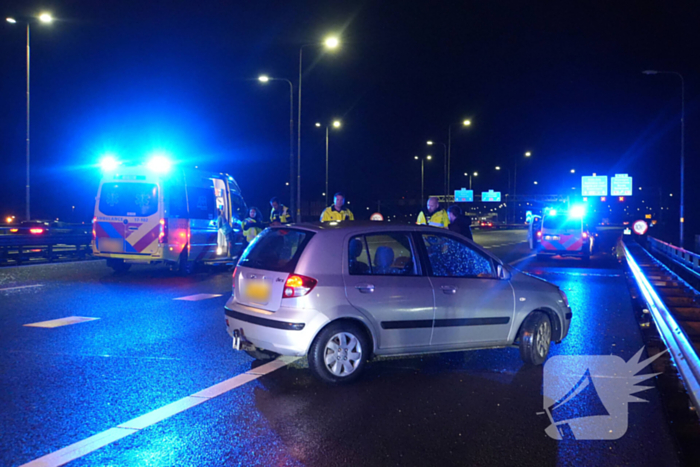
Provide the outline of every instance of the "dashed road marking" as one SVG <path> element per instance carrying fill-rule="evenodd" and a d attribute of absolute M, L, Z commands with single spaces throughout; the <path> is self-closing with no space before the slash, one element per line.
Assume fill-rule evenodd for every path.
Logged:
<path fill-rule="evenodd" d="M 224 381 L 203 390 L 164 406 L 114 427 L 24 464 L 19 467 L 57 467 L 84 456 L 114 442 L 177 414 L 185 411 L 267 374 L 284 367 L 299 359 L 299 357 L 280 357 L 273 361 Z"/>
<path fill-rule="evenodd" d="M 514 265 L 526 260 L 535 256 L 537 255 L 533 253 L 528 256 L 522 258 L 511 262 L 510 261 L 509 265 L 514 266 Z"/>
<path fill-rule="evenodd" d="M 524 243 L 528 243 L 526 241 L 522 241 L 520 242 L 516 242 L 503 244 L 491 245 L 487 246 L 483 246 L 482 248 L 487 249 L 502 247 L 507 246 L 516 245 Z"/>
<path fill-rule="evenodd" d="M 209 294 L 199 293 L 201 294 L 197 294 L 178 298 L 173 299 L 175 300 L 194 301 L 196 301 L 208 299 L 214 298 L 222 296 L 222 294 Z"/>
<path fill-rule="evenodd" d="M 43 287 L 43 284 L 35 284 L 33 285 L 29 285 L 10 287 L 4 288 L 0 288 L 0 292 L 3 291 L 7 291 L 23 289 L 29 288 L 42 287 Z"/>
<path fill-rule="evenodd" d="M 28 327 L 54 328 L 58 327 L 75 324 L 96 320 L 101 318 L 84 317 L 76 316 L 71 316 L 69 317 L 63 318 L 39 322 L 35 323 L 26 324 L 23 326 Z"/>

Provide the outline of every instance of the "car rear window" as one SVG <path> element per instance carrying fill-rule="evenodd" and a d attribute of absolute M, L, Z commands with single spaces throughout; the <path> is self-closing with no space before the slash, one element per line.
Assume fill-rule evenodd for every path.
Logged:
<path fill-rule="evenodd" d="M 564 216 L 555 216 L 553 217 L 545 217 L 543 224 L 544 229 L 559 230 L 582 230 L 582 219 L 568 218 Z"/>
<path fill-rule="evenodd" d="M 272 228 L 274 229 L 267 229 L 257 236 L 244 253 L 238 264 L 240 266 L 279 272 L 293 273 L 300 256 L 311 238 L 315 234 L 311 232 L 293 229 Z"/>
<path fill-rule="evenodd" d="M 103 183 L 100 194 L 99 207 L 100 212 L 108 216 L 149 216 L 158 212 L 158 189 L 157 185 L 149 183 L 127 182 L 122 182 L 118 183 Z"/>

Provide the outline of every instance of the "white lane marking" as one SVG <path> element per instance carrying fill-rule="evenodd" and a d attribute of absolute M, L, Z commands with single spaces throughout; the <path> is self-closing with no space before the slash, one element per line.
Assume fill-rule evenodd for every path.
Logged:
<path fill-rule="evenodd" d="M 197 294 L 178 298 L 173 299 L 175 300 L 194 301 L 196 301 L 203 300 L 222 296 L 222 294 L 209 294 L 199 293 L 201 294 Z"/>
<path fill-rule="evenodd" d="M 43 287 L 43 284 L 36 284 L 32 285 L 28 285 L 11 287 L 4 288 L 0 288 L 0 292 L 2 291 L 6 291 L 22 289 L 28 288 Z"/>
<path fill-rule="evenodd" d="M 526 260 L 535 256 L 537 255 L 534 253 L 530 255 L 514 261 L 508 264 L 512 266 Z"/>
<path fill-rule="evenodd" d="M 116 428 L 112 428 L 102 432 L 42 457 L 41 457 L 22 465 L 21 467 L 50 467 L 63 465 L 98 449 L 106 445 L 133 434 L 136 430 Z"/>
<path fill-rule="evenodd" d="M 205 402 L 292 363 L 301 357 L 280 357 L 273 361 L 202 390 L 119 425 L 24 464 L 19 467 L 57 467 L 84 456 L 118 440 L 142 430 L 174 415 L 182 412 Z"/>
<path fill-rule="evenodd" d="M 73 316 L 69 317 L 63 318 L 28 324 L 25 324 L 22 326 L 29 327 L 54 328 L 69 325 L 92 321 L 100 319 L 100 318 Z"/>

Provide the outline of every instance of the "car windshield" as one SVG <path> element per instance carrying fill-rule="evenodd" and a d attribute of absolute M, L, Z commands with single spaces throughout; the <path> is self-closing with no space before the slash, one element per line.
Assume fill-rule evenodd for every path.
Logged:
<path fill-rule="evenodd" d="M 240 266 L 273 271 L 293 273 L 300 255 L 314 233 L 293 229 L 267 229 L 257 236 L 244 253 L 238 264 Z"/>
<path fill-rule="evenodd" d="M 582 220 L 579 218 L 569 218 L 565 216 L 554 216 L 552 217 L 545 217 L 543 224 L 544 229 L 553 230 L 582 230 Z"/>
<path fill-rule="evenodd" d="M 155 214 L 158 210 L 158 188 L 156 184 L 146 183 L 121 182 L 119 183 L 104 183 L 101 188 L 99 204 L 99 209 L 102 214 L 109 216 L 149 216 Z"/>

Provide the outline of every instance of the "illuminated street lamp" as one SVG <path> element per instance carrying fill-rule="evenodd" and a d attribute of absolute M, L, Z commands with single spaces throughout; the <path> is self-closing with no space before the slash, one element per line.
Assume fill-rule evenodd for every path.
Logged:
<path fill-rule="evenodd" d="M 415 161 L 416 160 L 421 160 L 421 206 L 423 206 L 425 202 L 424 197 L 424 164 L 425 160 L 432 160 L 432 155 L 428 155 L 422 158 L 418 156 L 414 156 Z"/>
<path fill-rule="evenodd" d="M 684 245 L 684 178 L 684 105 L 684 78 L 680 73 L 673 71 L 667 71 L 648 70 L 641 72 L 646 75 L 671 74 L 679 77 L 681 84 L 681 146 L 680 169 L 680 232 L 679 245 L 682 249 Z"/>
<path fill-rule="evenodd" d="M 334 36 L 329 36 L 321 43 L 315 43 L 302 45 L 299 50 L 299 65 L 298 88 L 298 105 L 297 128 L 297 192 L 296 221 L 301 223 L 301 123 L 302 101 L 302 83 L 303 61 L 303 49 L 307 47 L 315 46 L 317 47 L 321 45 L 327 49 L 332 50 L 337 49 L 340 43 L 338 38 Z"/>
<path fill-rule="evenodd" d="M 30 24 L 32 17 L 19 22 L 26 24 L 26 220 L 31 220 L 30 205 Z M 41 13 L 37 19 L 42 23 L 47 24 L 53 22 L 53 17 L 48 13 Z M 11 24 L 15 24 L 19 21 L 12 17 L 7 17 L 6 21 Z"/>
<path fill-rule="evenodd" d="M 329 180 L 329 129 L 331 126 L 336 129 L 341 128 L 341 122 L 338 120 L 334 120 L 332 123 L 325 126 L 325 185 L 325 194 L 324 192 L 326 206 L 327 204 L 328 206 Z M 318 127 L 322 127 L 321 123 L 316 123 L 315 126 Z"/>
<path fill-rule="evenodd" d="M 294 194 L 294 183 L 293 185 L 294 177 L 294 124 L 293 120 L 294 90 L 292 82 L 290 80 L 283 78 L 278 78 L 270 77 L 267 75 L 259 75 L 258 80 L 262 83 L 267 83 L 271 81 L 283 81 L 289 84 L 290 96 L 290 124 L 289 145 L 290 143 L 289 152 L 289 173 L 291 183 L 287 183 L 290 188 L 290 197 L 289 201 L 291 206 L 292 212 L 294 212 L 295 203 Z"/>
<path fill-rule="evenodd" d="M 464 127 L 468 127 L 471 126 L 471 120 L 467 119 L 462 121 L 448 125 L 448 133 L 447 156 L 447 190 L 449 193 L 451 186 L 450 188 L 451 172 L 451 133 L 452 127 L 456 125 L 460 125 Z"/>

